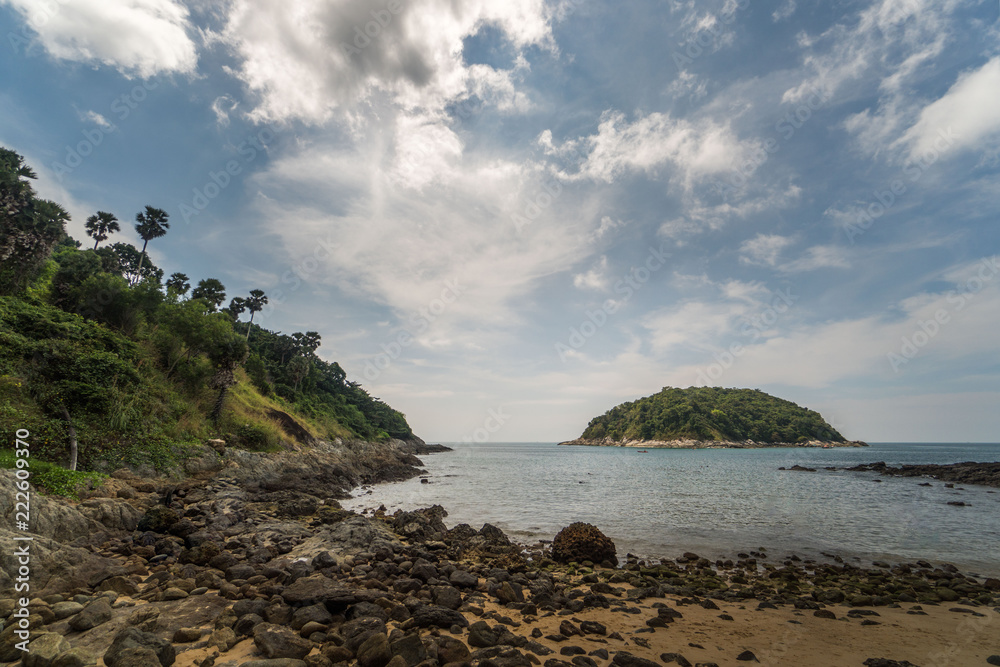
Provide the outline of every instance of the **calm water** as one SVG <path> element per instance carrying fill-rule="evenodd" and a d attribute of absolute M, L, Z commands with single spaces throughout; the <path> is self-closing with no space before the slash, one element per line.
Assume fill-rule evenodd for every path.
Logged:
<path fill-rule="evenodd" d="M 969 571 L 992 575 L 1000 574 L 1000 490 L 974 486 L 948 489 L 934 479 L 931 487 L 919 487 L 920 478 L 890 478 L 875 484 L 875 474 L 823 471 L 824 466 L 842 467 L 883 460 L 891 465 L 1000 460 L 1000 444 L 875 444 L 868 448 L 650 450 L 645 455 L 628 448 L 558 446 L 550 443 L 450 444 L 456 451 L 422 456 L 431 484 L 421 484 L 419 479 L 362 490 L 343 506 L 354 509 L 373 508 L 383 503 L 391 510 L 442 504 L 449 513 L 446 524 L 468 523 L 477 528 L 488 521 L 522 542 L 551 538 L 559 529 L 576 520 L 595 524 L 616 541 L 620 553 L 675 557 L 688 550 L 713 558 L 764 546 L 773 555 L 814 555 L 824 550 L 864 559 L 947 561 Z M 795 464 L 821 469 L 815 473 L 778 471 Z M 948 500 L 963 500 L 971 507 L 947 506 Z"/>

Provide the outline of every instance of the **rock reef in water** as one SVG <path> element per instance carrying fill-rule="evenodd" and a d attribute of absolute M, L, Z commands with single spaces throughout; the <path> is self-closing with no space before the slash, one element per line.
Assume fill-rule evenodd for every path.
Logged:
<path fill-rule="evenodd" d="M 931 464 L 903 465 L 899 467 L 892 467 L 883 462 L 864 464 L 844 469 L 849 471 L 864 472 L 874 472 L 880 475 L 906 477 L 926 477 L 948 482 L 967 484 L 975 484 L 996 487 L 1000 487 L 1000 462 L 966 462 L 951 464 Z"/>

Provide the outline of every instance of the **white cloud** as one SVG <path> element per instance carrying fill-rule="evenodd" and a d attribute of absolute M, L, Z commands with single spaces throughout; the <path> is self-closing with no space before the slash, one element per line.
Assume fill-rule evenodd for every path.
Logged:
<path fill-rule="evenodd" d="M 107 130 L 113 129 L 114 125 L 103 116 L 103 115 L 92 110 L 87 111 L 87 112 L 80 114 L 82 120 L 93 123 Z"/>
<path fill-rule="evenodd" d="M 938 154 L 961 149 L 982 148 L 1000 135 L 1000 105 L 997 100 L 1000 93 L 1000 57 L 995 57 L 976 70 L 963 73 L 945 95 L 924 107 L 917 121 L 902 137 L 902 141 L 909 144 L 911 157 L 918 157 L 932 152 Z"/>
<path fill-rule="evenodd" d="M 230 119 L 230 114 L 234 112 L 239 105 L 239 103 L 231 97 L 227 95 L 223 95 L 212 101 L 211 109 L 216 116 L 216 120 L 219 125 L 224 127 L 229 125 Z"/>
<path fill-rule="evenodd" d="M 814 324 L 805 324 L 793 301 L 791 314 L 776 313 L 774 330 L 768 330 L 755 326 L 743 331 L 747 318 L 757 315 L 761 321 L 769 305 L 766 297 L 757 308 L 711 303 L 688 304 L 670 317 L 652 322 L 650 341 L 655 349 L 665 348 L 664 340 L 670 345 L 705 350 L 714 354 L 741 344 L 743 350 L 721 377 L 709 377 L 728 386 L 760 386 L 768 384 L 818 388 L 828 387 L 836 382 L 863 379 L 865 383 L 903 381 L 909 372 L 919 374 L 942 368 L 952 368 L 959 360 L 975 360 L 991 354 L 995 346 L 993 333 L 1000 327 L 1000 265 L 995 257 L 957 266 L 937 276 L 950 284 L 948 290 L 919 292 L 888 309 L 886 314 Z M 679 386 L 687 386 L 717 360 L 708 353 L 703 363 L 676 367 L 665 380 Z M 681 314 L 700 318 L 688 332 Z"/>
<path fill-rule="evenodd" d="M 800 273 L 825 268 L 850 268 L 850 264 L 846 256 L 845 248 L 834 245 L 819 245 L 808 248 L 804 256 L 780 266 L 779 270 L 786 273 Z"/>
<path fill-rule="evenodd" d="M 689 187 L 696 181 L 730 170 L 758 145 L 755 141 L 740 141 L 728 125 L 710 120 L 692 121 L 657 112 L 649 114 L 629 123 L 622 112 L 608 111 L 603 114 L 596 134 L 581 139 L 567 142 L 560 147 L 553 146 L 551 133 L 543 133 L 538 142 L 549 152 L 557 155 L 586 154 L 575 173 L 559 172 L 560 177 L 567 180 L 587 179 L 612 183 L 622 175 L 639 172 L 655 178 L 664 167 L 673 167 L 684 187 Z"/>
<path fill-rule="evenodd" d="M 18 11 L 49 54 L 60 59 L 107 65 L 119 69 L 123 74 L 149 77 L 161 72 L 189 73 L 195 69 L 197 61 L 196 47 L 188 34 L 191 29 L 188 10 L 183 4 L 174 0 L 61 0 L 57 2 L 40 2 L 36 0 L 0 0 Z"/>
<path fill-rule="evenodd" d="M 772 20 L 775 22 L 780 22 L 790 17 L 795 13 L 797 6 L 796 0 L 786 0 L 783 4 L 772 13 Z"/>
<path fill-rule="evenodd" d="M 402 108 L 438 112 L 448 103 L 472 93 L 481 94 L 502 109 L 524 109 L 529 105 L 525 97 L 514 89 L 510 73 L 481 65 L 467 67 L 462 60 L 463 40 L 487 24 L 499 27 L 518 51 L 530 45 L 552 48 L 547 11 L 542 0 L 481 0 L 459 4 L 444 0 L 410 0 L 393 4 L 397 13 L 362 0 L 301 0 L 292 4 L 281 0 L 234 0 L 221 38 L 233 48 L 242 62 L 234 72 L 260 100 L 254 113 L 265 120 L 297 119 L 322 123 L 337 109 L 361 106 L 383 93 Z"/>
<path fill-rule="evenodd" d="M 391 309 L 399 326 L 413 328 L 414 317 L 439 297 L 447 281 L 456 280 L 462 287 L 462 295 L 434 320 L 433 328 L 417 339 L 420 346 L 447 345 L 454 349 L 489 346 L 494 332 L 510 329 L 521 321 L 517 303 L 531 292 L 539 278 L 568 270 L 588 256 L 599 216 L 589 206 L 587 198 L 561 195 L 541 214 L 520 229 L 512 221 L 512 214 L 521 213 L 536 196 L 542 184 L 539 167 L 489 157 L 448 152 L 416 153 L 413 164 L 407 167 L 408 139 L 426 130 L 419 127 L 401 135 L 402 148 L 367 137 L 357 140 L 364 151 L 321 141 L 276 158 L 254 181 L 261 193 L 260 212 L 269 232 L 279 236 L 293 267 L 320 247 L 328 248 L 322 267 L 309 277 L 310 282 L 336 286 L 350 294 Z M 425 131 L 437 132 L 441 128 L 435 124 Z"/>
<path fill-rule="evenodd" d="M 606 256 L 602 256 L 596 264 L 590 269 L 583 273 L 574 275 L 573 280 L 574 286 L 579 289 L 600 290 L 605 290 L 608 286 L 608 262 Z"/>
<path fill-rule="evenodd" d="M 916 113 L 916 96 L 912 88 L 926 68 L 934 63 L 952 37 L 952 15 L 959 5 L 957 1 L 936 2 L 929 0 L 879 0 L 861 11 L 852 23 L 838 23 L 819 36 L 800 35 L 799 45 L 805 51 L 802 81 L 783 93 L 782 102 L 798 104 L 817 94 L 823 99 L 837 99 L 842 103 L 872 90 L 878 94 L 877 107 L 864 109 L 845 119 L 844 127 L 856 138 L 855 147 L 864 154 L 875 155 L 888 147 Z"/>
<path fill-rule="evenodd" d="M 740 245 L 741 262 L 752 265 L 772 267 L 776 266 L 779 257 L 782 251 L 794 242 L 792 238 L 774 234 L 758 234 L 757 236 L 744 242 Z"/>

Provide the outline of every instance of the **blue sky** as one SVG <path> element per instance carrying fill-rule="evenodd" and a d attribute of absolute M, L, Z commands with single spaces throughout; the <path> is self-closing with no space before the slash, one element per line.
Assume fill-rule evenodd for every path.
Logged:
<path fill-rule="evenodd" d="M 319 330 L 323 355 L 406 415 L 417 433 L 429 440 L 547 441 L 576 438 L 593 415 L 666 386 L 756 387 L 818 410 L 848 437 L 876 441 L 1000 441 L 1000 232 L 1000 7 L 994 2 L 907 0 L 829 3 L 808 0 L 697 2 L 557 0 L 229 0 L 0 0 L 0 27 L 7 37 L 0 70 L 0 143 L 24 154 L 39 174 L 38 190 L 71 210 L 71 234 L 83 240 L 83 220 L 100 208 L 128 222 L 147 203 L 171 213 L 171 233 L 149 245 L 151 257 L 167 272 L 222 279 L 231 297 L 262 288 L 273 302 L 255 321 L 275 331 Z"/>

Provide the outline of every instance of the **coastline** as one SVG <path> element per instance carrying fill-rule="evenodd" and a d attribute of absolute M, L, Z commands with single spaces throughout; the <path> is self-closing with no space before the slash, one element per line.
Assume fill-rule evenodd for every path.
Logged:
<path fill-rule="evenodd" d="M 867 443 L 860 441 L 846 441 L 842 442 L 814 440 L 797 443 L 763 443 L 750 440 L 744 441 L 711 441 L 688 439 L 680 439 L 667 441 L 655 440 L 625 440 L 621 441 L 605 438 L 599 440 L 578 438 L 570 441 L 559 442 L 558 445 L 619 447 L 651 449 L 667 448 L 674 449 L 745 449 L 818 447 L 822 448 L 845 447 L 868 447 Z"/>
<path fill-rule="evenodd" d="M 977 665 L 994 652 L 991 629 L 1000 617 L 1000 581 L 966 576 L 949 565 L 822 562 L 757 551 L 714 562 L 689 552 L 673 560 L 621 556 L 618 568 L 556 563 L 542 547 L 523 548 L 494 526 L 444 525 L 445 508 L 358 514 L 339 507 L 345 487 L 409 478 L 421 471 L 407 444 L 325 443 L 321 449 L 269 454 L 206 451 L 185 481 L 143 478 L 122 470 L 82 503 L 36 496 L 29 625 L 35 661 L 116 666 L 127 646 L 132 660 L 188 667 L 241 667 L 253 660 L 282 660 L 283 667 L 437 667 L 457 662 L 492 667 L 567 667 L 574 656 L 587 667 L 640 667 L 693 661 L 727 667 L 749 660 L 820 667 L 884 658 L 925 664 L 930 655 L 942 653 Z M 8 631 L 0 635 L 0 659 L 10 662 L 19 658 Z M 13 472 L 0 473 L 3 495 L 13 497 Z M 15 604 L 0 603 L 9 619 Z"/>

